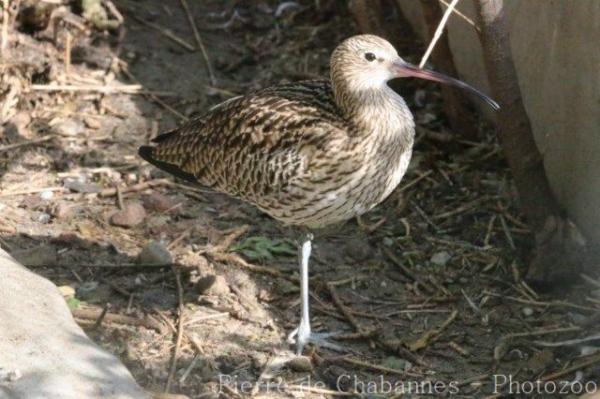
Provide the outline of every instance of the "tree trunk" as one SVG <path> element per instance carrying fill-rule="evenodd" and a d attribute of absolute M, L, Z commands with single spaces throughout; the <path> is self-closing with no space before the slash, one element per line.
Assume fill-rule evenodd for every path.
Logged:
<path fill-rule="evenodd" d="M 519 193 L 521 207 L 535 234 L 536 240 L 536 255 L 531 264 L 528 276 L 533 282 L 546 283 L 570 276 L 584 264 L 585 241 L 575 225 L 565 217 L 561 208 L 552 192 L 544 169 L 542 156 L 538 150 L 533 136 L 530 121 L 524 107 L 510 48 L 509 34 L 502 0 L 474 0 L 480 27 L 480 39 L 482 44 L 486 69 L 493 97 L 499 103 L 501 108 L 498 113 L 498 134 Z"/>
<path fill-rule="evenodd" d="M 442 85 L 441 89 L 443 101 L 443 108 L 451 127 L 454 132 L 469 140 L 475 140 L 477 136 L 477 130 L 475 121 L 471 113 L 467 111 L 468 100 L 461 91 L 446 85 Z M 448 39 L 448 30 L 444 27 L 444 31 L 431 54 L 431 58 L 438 70 L 450 76 L 458 77 L 458 73 L 456 68 L 454 62 Z M 421 0 L 422 9 L 424 14 L 424 18 L 428 29 L 429 39 L 432 39 L 439 23 L 443 16 L 443 13 L 438 0 Z"/>
<path fill-rule="evenodd" d="M 384 25 L 382 22 L 383 18 L 382 4 L 381 0 L 349 0 L 348 7 L 359 29 L 363 33 L 373 34 L 384 37 L 386 36 Z"/>

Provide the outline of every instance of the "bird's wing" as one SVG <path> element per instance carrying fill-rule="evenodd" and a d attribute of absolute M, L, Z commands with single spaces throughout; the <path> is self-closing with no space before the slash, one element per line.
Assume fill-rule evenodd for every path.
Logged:
<path fill-rule="evenodd" d="M 306 172 L 316 152 L 326 151 L 328 146 L 339 146 L 347 136 L 347 126 L 334 103 L 329 83 L 325 81 L 311 81 L 271 87 L 248 95 L 231 99 L 211 109 L 208 113 L 154 139 L 155 146 L 140 146 L 139 155 L 154 165 L 175 175 L 254 202 L 257 197 L 274 190 L 279 190 Z"/>

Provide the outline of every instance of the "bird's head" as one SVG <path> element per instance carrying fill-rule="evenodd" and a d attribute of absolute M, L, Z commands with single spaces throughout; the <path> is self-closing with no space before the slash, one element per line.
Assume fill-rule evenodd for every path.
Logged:
<path fill-rule="evenodd" d="M 498 104 L 482 92 L 461 81 L 437 72 L 420 68 L 404 61 L 398 54 L 394 47 L 386 40 L 374 35 L 364 34 L 350 37 L 337 46 L 331 57 L 331 78 L 334 86 L 343 87 L 345 91 L 352 93 L 370 92 L 374 90 L 385 89 L 388 81 L 396 78 L 413 77 L 435 81 L 461 88 L 470 92 L 484 100 L 494 109 L 499 109 Z"/>

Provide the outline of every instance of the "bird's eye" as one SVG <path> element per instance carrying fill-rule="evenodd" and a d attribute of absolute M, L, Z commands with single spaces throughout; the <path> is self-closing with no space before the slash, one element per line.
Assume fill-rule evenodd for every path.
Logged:
<path fill-rule="evenodd" d="M 375 54 L 374 54 L 370 52 L 366 52 L 364 56 L 367 61 L 371 62 L 375 60 L 376 58 Z"/>

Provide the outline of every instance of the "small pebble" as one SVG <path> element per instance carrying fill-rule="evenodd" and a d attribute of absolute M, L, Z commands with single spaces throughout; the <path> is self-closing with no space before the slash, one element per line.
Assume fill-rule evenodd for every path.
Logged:
<path fill-rule="evenodd" d="M 42 224 L 45 224 L 49 222 L 52 216 L 47 213 L 43 212 L 44 213 L 40 213 L 37 217 L 37 221 Z"/>
<path fill-rule="evenodd" d="M 420 124 L 427 124 L 435 121 L 438 119 L 436 115 L 432 113 L 428 112 L 425 112 L 417 117 Z"/>
<path fill-rule="evenodd" d="M 74 136 L 79 133 L 84 131 L 84 128 L 82 124 L 76 121 L 70 119 L 58 123 L 54 125 L 53 130 L 58 134 L 64 136 Z"/>
<path fill-rule="evenodd" d="M 118 211 L 111 216 L 110 220 L 111 224 L 122 227 L 133 227 L 141 223 L 144 219 L 146 215 L 144 208 L 141 204 L 137 202 L 127 203 L 122 210 Z"/>
<path fill-rule="evenodd" d="M 125 175 L 125 180 L 127 184 L 133 184 L 137 183 L 138 179 L 138 178 L 137 174 L 133 173 L 129 173 Z"/>
<path fill-rule="evenodd" d="M 207 275 L 207 276 L 200 278 L 196 284 L 196 288 L 200 294 L 207 295 L 219 296 L 228 294 L 230 291 L 228 284 L 224 277 L 219 275 Z"/>
<path fill-rule="evenodd" d="M 574 324 L 581 325 L 585 324 L 588 320 L 588 318 L 586 316 L 579 313 L 571 312 L 569 312 L 568 315 L 569 318 Z"/>
<path fill-rule="evenodd" d="M 175 211 L 176 209 L 177 202 L 171 198 L 162 194 L 155 192 L 147 195 L 142 196 L 142 202 L 145 208 L 149 211 L 162 212 L 170 211 Z"/>
<path fill-rule="evenodd" d="M 154 266 L 162 266 L 169 265 L 173 263 L 172 255 L 171 254 L 164 244 L 156 241 L 152 241 L 146 245 L 139 254 L 136 261 L 140 264 Z"/>
<path fill-rule="evenodd" d="M 529 317 L 533 315 L 534 313 L 533 309 L 529 307 L 524 307 L 523 309 L 522 307 L 522 312 L 525 317 Z"/>
<path fill-rule="evenodd" d="M 384 366 L 392 369 L 406 371 L 410 370 L 413 367 L 412 363 L 404 359 L 397 357 L 393 356 L 389 356 L 383 361 Z"/>
<path fill-rule="evenodd" d="M 68 205 L 67 203 L 61 202 L 60 202 L 53 208 L 51 212 L 52 216 L 56 218 L 57 219 L 63 220 L 68 218 L 72 216 L 72 206 Z"/>
<path fill-rule="evenodd" d="M 451 254 L 446 251 L 443 251 L 433 254 L 430 260 L 431 262 L 432 263 L 438 266 L 445 266 L 451 258 Z"/>
<path fill-rule="evenodd" d="M 77 295 L 82 298 L 87 296 L 98 288 L 99 284 L 97 281 L 89 281 L 80 285 L 77 289 Z"/>
<path fill-rule="evenodd" d="M 54 194 L 52 190 L 45 190 L 40 193 L 40 198 L 43 200 L 49 200 L 53 198 Z"/>
<path fill-rule="evenodd" d="M 390 237 L 384 237 L 383 240 L 383 244 L 388 247 L 389 247 L 393 246 L 394 242 L 394 240 Z"/>
<path fill-rule="evenodd" d="M 88 128 L 94 129 L 98 129 L 102 126 L 99 120 L 95 118 L 91 117 L 84 117 L 83 120 L 85 124 Z"/>
<path fill-rule="evenodd" d="M 307 372 L 312 371 L 313 367 L 310 358 L 306 356 L 296 356 L 287 362 L 287 365 L 291 370 L 299 372 Z"/>
<path fill-rule="evenodd" d="M 414 101 L 415 105 L 419 107 L 423 107 L 425 104 L 426 94 L 425 90 L 421 89 L 419 89 L 415 91 L 414 97 Z"/>

